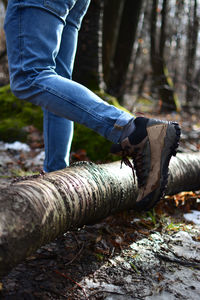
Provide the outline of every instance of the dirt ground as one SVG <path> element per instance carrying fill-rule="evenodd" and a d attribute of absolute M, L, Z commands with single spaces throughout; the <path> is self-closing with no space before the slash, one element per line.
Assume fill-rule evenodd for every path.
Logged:
<path fill-rule="evenodd" d="M 191 225 L 183 225 L 175 232 L 164 232 L 154 229 L 140 229 L 142 220 L 137 221 L 132 220 L 129 224 L 122 223 L 123 215 L 119 221 L 119 217 L 93 226 L 87 227 L 75 232 L 69 232 L 52 243 L 41 248 L 35 254 L 19 265 L 7 276 L 2 281 L 1 299 L 108 299 L 200 299 L 200 244 L 198 240 L 199 229 Z"/>
<path fill-rule="evenodd" d="M 184 215 L 192 209 L 199 211 L 200 192 L 192 192 L 164 198 L 154 211 L 143 214 L 137 214 L 131 211 L 118 214 L 110 217 L 97 224 L 66 233 L 58 238 L 53 242 L 40 248 L 37 252 L 20 264 L 0 281 L 0 300 L 27 300 L 38 299 L 42 300 L 85 299 L 127 300 L 132 299 L 158 300 L 187 299 L 200 299 L 200 225 L 185 220 Z M 0 188 L 8 184 L 15 176 L 26 175 L 31 172 L 42 169 L 43 153 L 41 149 L 36 149 L 29 151 L 6 149 L 4 143 L 0 143 Z M 196 118 L 193 123 L 187 118 L 182 137 L 180 151 L 198 151 L 200 148 L 198 143 L 200 135 L 199 125 Z M 175 206 L 179 200 L 182 205 Z"/>

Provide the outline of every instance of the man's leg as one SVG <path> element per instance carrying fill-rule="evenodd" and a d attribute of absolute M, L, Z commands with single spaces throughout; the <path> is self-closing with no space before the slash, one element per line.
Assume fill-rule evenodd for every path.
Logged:
<path fill-rule="evenodd" d="M 43 127 L 44 135 L 45 155 L 44 166 L 43 168 L 45 172 L 50 172 L 62 169 L 69 165 L 69 161 L 71 145 L 73 136 L 73 122 L 65 118 L 56 115 L 52 113 L 45 109 L 43 109 Z"/>
<path fill-rule="evenodd" d="M 45 156 L 44 167 L 44 171 L 48 172 L 58 170 L 64 168 L 69 165 L 70 150 L 73 136 L 73 121 L 67 119 L 54 114 L 43 108 L 44 120 L 43 124 L 44 130 Z M 80 27 L 82 19 L 86 12 L 89 2 L 88 0 L 84 0 L 81 2 L 77 2 L 70 11 L 65 21 L 66 23 L 62 34 L 62 38 L 61 42 L 60 49 L 56 58 L 56 73 L 65 78 L 72 79 L 72 75 L 77 44 L 78 31 Z"/>

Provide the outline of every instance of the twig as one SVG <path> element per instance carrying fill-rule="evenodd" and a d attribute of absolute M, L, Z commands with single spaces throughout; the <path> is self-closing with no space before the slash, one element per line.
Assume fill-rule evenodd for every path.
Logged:
<path fill-rule="evenodd" d="M 164 260 L 165 261 L 172 262 L 188 267 L 193 267 L 200 270 L 200 264 L 194 262 L 190 262 L 182 260 L 175 258 L 171 258 L 173 257 L 166 256 L 162 254 L 156 254 L 156 256 L 160 259 Z"/>
<path fill-rule="evenodd" d="M 84 245 L 86 244 L 83 243 L 80 249 L 73 259 L 64 265 L 67 266 L 74 262 L 81 253 L 84 248 Z"/>
<path fill-rule="evenodd" d="M 101 290 L 97 291 L 96 291 L 90 294 L 89 298 L 92 298 L 90 297 L 94 296 L 99 293 L 108 293 L 118 295 L 125 295 L 124 293 L 116 292 L 112 291 Z M 151 296 L 152 296 L 152 293 L 150 293 L 150 294 L 142 296 L 135 296 L 134 298 L 135 300 L 144 299 L 144 297 Z M 126 292 L 126 296 L 128 295 Z"/>
<path fill-rule="evenodd" d="M 87 300 L 89 300 L 89 298 L 88 298 L 86 293 L 84 289 L 81 285 L 71 278 L 65 274 L 60 272 L 57 270 L 55 270 L 55 274 L 56 273 L 61 276 L 71 281 L 76 284 L 79 288 L 81 288 Z"/>
<path fill-rule="evenodd" d="M 118 295 L 126 295 L 123 293 L 118 292 L 103 290 L 98 290 L 100 291 L 96 291 L 90 294 L 89 297 L 90 299 L 93 295 L 94 296 L 99 293 L 108 293 Z"/>
<path fill-rule="evenodd" d="M 76 242 L 78 247 L 80 246 L 80 244 L 75 233 L 73 231 L 72 233 L 74 238 Z"/>

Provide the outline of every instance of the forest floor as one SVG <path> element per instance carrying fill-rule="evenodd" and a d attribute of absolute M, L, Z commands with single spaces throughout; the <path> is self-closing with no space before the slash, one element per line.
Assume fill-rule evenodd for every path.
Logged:
<path fill-rule="evenodd" d="M 109 217 L 97 224 L 68 232 L 51 243 L 42 247 L 35 253 L 13 269 L 0 283 L 0 300 L 21 300 L 80 299 L 104 299 L 108 300 L 151 299 L 167 300 L 178 299 L 200 299 L 200 191 L 191 191 L 163 199 L 153 211 L 143 214 L 138 214 L 132 211 L 128 211 Z M 22 144 L 8 145 L 0 141 L 0 188 L 9 184 L 15 177 L 31 174 L 42 169 L 43 155 L 41 136 L 34 128 L 30 133 L 29 148 L 25 145 L 22 151 Z M 182 124 L 182 136 L 179 151 L 184 152 L 200 151 L 200 122 L 197 115 L 186 114 L 165 116 L 165 118 L 177 120 Z"/>

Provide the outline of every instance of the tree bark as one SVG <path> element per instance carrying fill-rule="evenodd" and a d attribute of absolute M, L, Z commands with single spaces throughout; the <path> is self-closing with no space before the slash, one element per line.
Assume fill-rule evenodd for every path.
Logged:
<path fill-rule="evenodd" d="M 11 270 L 17 264 L 35 251 L 39 247 L 55 239 L 55 238 L 68 230 L 96 222 L 112 214 L 121 210 L 134 209 L 134 206 L 138 192 L 137 186 L 134 182 L 131 169 L 125 166 L 120 170 L 120 162 L 101 165 L 86 162 L 82 162 L 65 169 L 40 176 L 37 178 L 29 178 L 25 180 L 14 183 L 0 191 L 0 278 Z M 173 194 L 182 191 L 200 189 L 200 153 L 196 154 L 181 154 L 171 160 L 169 181 L 167 190 L 167 194 Z"/>
<path fill-rule="evenodd" d="M 7 50 L 5 48 L 0 54 L 0 61 L 5 58 L 6 54 L 7 54 Z"/>
<path fill-rule="evenodd" d="M 2 0 L 3 4 L 6 10 L 7 7 L 8 1 L 9 0 Z"/>
<path fill-rule="evenodd" d="M 159 0 L 154 0 L 152 4 L 151 21 L 150 37 L 151 41 L 151 62 L 153 73 L 154 85 L 158 92 L 162 102 L 162 111 L 180 111 L 180 104 L 176 94 L 174 91 L 174 88 L 172 80 L 169 75 L 166 62 L 164 52 L 165 52 L 166 36 L 167 38 L 166 31 L 167 14 L 168 8 L 168 4 L 167 0 L 163 0 L 163 3 L 161 13 L 161 25 L 159 35 L 157 29 L 157 24 L 158 6 Z"/>
<path fill-rule="evenodd" d="M 133 49 L 133 46 L 135 41 L 138 22 L 142 6 L 143 1 L 139 1 L 125 0 L 125 1 L 121 18 L 121 21 L 117 38 L 115 50 L 113 56 L 112 66 L 110 70 L 110 76 L 107 82 L 107 89 L 110 94 L 120 98 L 120 102 L 122 103 L 123 97 L 126 91 L 126 82 L 128 69 Z"/>
<path fill-rule="evenodd" d="M 181 44 L 183 33 L 185 30 L 182 20 L 183 20 L 183 16 L 186 6 L 185 8 L 186 3 L 183 1 L 176 0 L 175 13 L 174 18 L 174 22 L 173 27 L 177 28 L 176 29 L 174 37 L 174 41 L 176 44 L 173 59 L 172 57 L 173 68 L 172 66 L 173 74 L 173 80 L 175 88 L 178 87 L 181 76 L 182 71 L 180 67 L 182 56 L 183 56 L 181 52 Z"/>
<path fill-rule="evenodd" d="M 110 72 L 112 65 L 113 61 L 113 57 L 115 52 L 116 45 L 119 32 L 120 22 L 121 24 L 121 18 L 123 11 L 125 0 L 107 0 L 105 1 L 104 2 L 103 23 L 103 72 L 105 83 L 107 84 L 110 76 Z"/>
<path fill-rule="evenodd" d="M 195 95 L 195 89 L 193 88 L 194 80 L 196 56 L 197 49 L 198 43 L 198 34 L 199 24 L 198 5 L 197 0 L 196 0 L 190 5 L 194 6 L 190 9 L 193 10 L 192 17 L 190 15 L 188 19 L 188 24 L 187 49 L 187 53 L 186 74 L 186 80 L 187 84 L 186 95 L 186 102 L 188 103 L 192 103 Z"/>
<path fill-rule="evenodd" d="M 104 87 L 103 75 L 102 54 L 102 38 L 103 16 L 103 9 L 104 1 L 100 0 L 92 0 L 90 4 L 89 8 L 83 20 L 81 28 L 79 33 L 79 37 L 75 62 L 74 66 L 73 77 L 74 80 L 84 85 L 93 90 L 98 90 Z"/>

